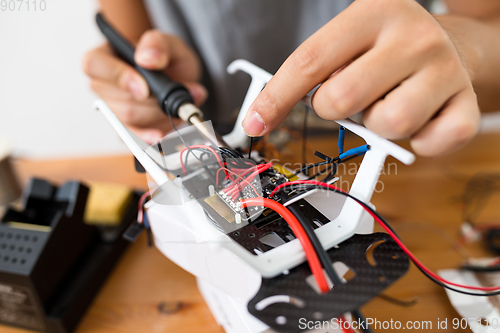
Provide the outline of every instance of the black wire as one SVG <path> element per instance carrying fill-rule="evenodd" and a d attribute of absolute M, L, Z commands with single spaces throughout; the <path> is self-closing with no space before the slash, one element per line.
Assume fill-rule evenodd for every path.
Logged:
<path fill-rule="evenodd" d="M 328 163 L 326 168 L 323 170 L 321 170 L 317 173 L 312 176 L 311 176 L 306 180 L 312 180 L 321 175 L 324 173 L 328 172 L 327 176 L 325 177 L 329 177 L 331 173 L 334 170 L 330 170 L 332 167 L 335 171 L 336 174 L 337 167 L 336 163 Z M 324 179 L 323 181 L 325 181 Z"/>
<path fill-rule="evenodd" d="M 307 155 L 307 133 L 308 127 L 307 123 L 309 112 L 309 107 L 306 105 L 304 116 L 303 124 L 302 139 L 302 167 L 306 166 L 307 164 L 306 153 Z"/>
<path fill-rule="evenodd" d="M 251 154 L 252 150 L 253 140 L 255 138 L 251 137 L 250 136 L 250 141 L 248 155 L 248 159 L 251 159 Z"/>
<path fill-rule="evenodd" d="M 329 163 L 331 163 L 327 161 L 324 161 L 320 162 L 303 167 L 296 172 L 295 171 L 294 175 L 298 175 L 303 172 L 308 170 L 314 167 L 321 166 Z"/>
<path fill-rule="evenodd" d="M 298 207 L 293 204 L 287 207 L 297 219 L 302 226 L 314 249 L 317 254 L 320 261 L 328 276 L 335 286 L 341 285 L 342 283 L 335 270 L 333 267 L 333 264 L 329 256 L 323 247 L 316 234 L 314 230 L 309 223 Z M 286 193 L 281 193 L 281 199 L 284 204 L 290 199 Z"/>
<path fill-rule="evenodd" d="M 359 321 L 357 322 L 366 322 L 366 319 L 362 314 L 359 309 L 357 309 L 352 311 L 351 310 L 351 314 Z M 357 328 L 360 330 L 364 333 L 371 333 L 373 332 L 369 327 L 367 323 L 366 327 L 359 325 L 361 326 Z"/>
<path fill-rule="evenodd" d="M 337 171 L 337 164 L 335 164 L 332 168 L 332 169 L 329 174 L 320 181 L 328 183 L 329 182 L 335 178 L 335 175 Z"/>
<path fill-rule="evenodd" d="M 385 219 L 376 211 L 368 205 L 362 201 L 346 192 L 341 192 L 333 188 L 321 185 L 311 184 L 291 184 L 287 186 L 280 188 L 277 192 L 284 190 L 285 188 L 298 189 L 304 189 L 308 190 L 317 189 L 323 189 L 338 193 L 344 196 L 348 197 L 352 199 L 361 205 L 375 215 L 400 241 L 401 239 Z M 462 294 L 474 296 L 493 296 L 500 295 L 500 290 L 492 292 L 477 293 L 465 291 L 450 286 L 438 280 L 425 271 L 418 265 L 414 262 L 415 266 L 429 279 L 438 285 L 449 290 L 457 292 Z"/>
<path fill-rule="evenodd" d="M 202 162 L 202 158 L 203 154 L 208 153 L 210 154 L 208 155 L 213 155 L 213 153 L 209 150 L 205 148 L 190 148 L 192 151 L 197 150 L 204 152 L 201 154 L 198 160 L 201 164 Z M 187 153 L 184 159 L 184 165 L 187 170 L 188 163 L 188 159 L 189 153 Z M 194 152 L 191 153 L 194 155 Z"/>
<path fill-rule="evenodd" d="M 205 164 L 203 161 L 203 156 L 205 155 L 209 156 L 214 156 L 213 152 L 208 149 L 204 148 L 191 148 L 192 151 L 197 150 L 202 151 L 202 153 L 199 158 L 197 157 L 198 161 L 202 164 L 200 168 L 203 168 L 214 183 L 215 185 L 216 177 L 216 171 L 214 170 L 210 170 L 209 165 Z M 187 153 L 185 157 L 184 167 L 188 170 L 187 165 L 188 167 L 188 159 L 189 153 Z M 199 169 L 199 168 L 195 169 L 191 171 L 195 171 Z M 196 158 L 196 156 L 193 151 L 192 153 Z"/>
<path fill-rule="evenodd" d="M 328 276 L 333 283 L 334 287 L 342 284 L 342 282 L 335 270 L 332 262 L 327 252 L 323 247 L 316 234 L 314 230 L 309 223 L 298 207 L 297 207 L 292 204 L 287 207 L 294 215 L 302 226 L 314 249 L 317 254 L 320 261 Z M 367 321 L 366 320 L 359 310 L 353 310 L 352 313 L 354 317 L 363 322 Z M 287 193 L 281 193 L 281 199 L 284 204 L 289 200 Z M 365 328 L 361 328 L 361 331 L 367 333 L 372 333 L 371 329 L 369 327 Z"/>
<path fill-rule="evenodd" d="M 332 180 L 337 172 L 337 168 L 339 164 L 344 163 L 357 157 L 366 154 L 364 153 L 358 153 L 360 154 L 352 155 L 350 156 L 341 160 L 338 160 L 337 165 L 336 163 L 335 168 L 331 170 L 330 175 L 326 176 L 322 181 L 323 182 L 328 182 Z"/>
<path fill-rule="evenodd" d="M 184 146 L 186 146 L 188 153 L 187 155 L 189 155 L 189 153 L 193 154 L 193 155 L 197 160 L 201 162 L 199 158 L 193 153 L 191 149 L 187 144 L 179 131 L 174 124 L 172 116 L 167 111 L 167 114 L 168 116 L 172 127 L 178 135 L 180 139 Z"/>
<path fill-rule="evenodd" d="M 461 268 L 467 270 L 475 272 L 487 273 L 496 272 L 500 271 L 500 269 L 498 265 L 497 265 L 490 267 L 483 267 L 466 265 L 462 265 Z"/>
<path fill-rule="evenodd" d="M 337 171 L 338 164 L 334 163 L 330 166 L 332 167 L 331 170 L 328 175 L 324 177 L 321 181 L 324 182 L 328 182 L 334 178 L 335 178 L 335 173 L 336 175 Z"/>
<path fill-rule="evenodd" d="M 341 163 L 347 162 L 348 161 L 361 155 L 359 154 L 357 155 L 353 155 L 346 158 L 342 160 L 337 159 L 336 161 L 330 163 L 330 164 L 325 170 L 321 171 L 310 177 L 306 180 L 312 180 L 314 179 L 323 173 L 327 172 L 330 168 L 332 168 L 325 178 L 320 181 L 325 182 L 327 182 L 334 178 L 337 171 L 338 165 Z"/>
<path fill-rule="evenodd" d="M 225 147 L 219 147 L 219 150 L 221 154 L 223 153 L 227 155 L 228 156 L 235 158 L 244 158 L 244 157 L 239 151 L 235 150 Z"/>
<path fill-rule="evenodd" d="M 228 156 L 224 154 L 221 154 L 222 160 L 223 160 L 225 164 L 231 165 L 234 167 L 238 168 L 247 169 L 255 166 L 254 164 L 250 164 L 241 158 L 238 157 L 238 158 Z"/>
<path fill-rule="evenodd" d="M 152 247 L 153 245 L 153 237 L 148 217 L 146 213 L 145 207 L 146 203 L 153 199 L 151 195 L 146 198 L 146 199 L 142 204 L 142 212 L 143 210 L 142 219 L 142 225 L 145 227 L 147 236 L 148 247 Z"/>
<path fill-rule="evenodd" d="M 224 161 L 225 162 L 232 164 L 234 166 L 241 168 L 249 168 L 254 166 L 253 164 L 249 166 L 252 163 L 245 159 L 245 158 L 240 152 L 224 147 L 219 147 L 220 154 Z M 228 159 L 225 158 L 227 157 Z"/>
<path fill-rule="evenodd" d="M 157 143 L 158 150 L 161 155 L 162 156 L 163 156 L 162 160 L 163 164 L 163 169 L 164 171 L 168 171 L 165 160 L 164 154 L 162 148 L 161 143 L 159 140 Z"/>
<path fill-rule="evenodd" d="M 298 171 L 294 172 L 294 175 L 298 176 L 301 172 L 307 175 L 304 171 L 308 171 L 309 169 L 327 164 L 340 163 L 348 161 L 364 154 L 366 154 L 364 152 L 358 154 L 352 155 L 341 160 L 337 157 L 330 159 L 332 160 L 327 160 L 313 164 L 305 166 L 298 170 Z M 322 173 L 319 173 L 314 176 L 308 178 L 310 179 L 308 180 L 313 179 L 321 174 Z"/>

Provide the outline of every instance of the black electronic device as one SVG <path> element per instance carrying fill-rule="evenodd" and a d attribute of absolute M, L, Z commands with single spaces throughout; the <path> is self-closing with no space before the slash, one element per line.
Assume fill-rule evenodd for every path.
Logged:
<path fill-rule="evenodd" d="M 137 218 L 137 204 L 130 206 L 119 226 L 102 228 L 85 224 L 83 218 L 89 190 L 84 184 L 75 181 L 66 183 L 59 187 L 54 186 L 43 180 L 33 178 L 23 193 L 22 211 L 10 207 L 0 221 L 0 323 L 44 332 L 59 333 L 72 332 L 128 243 L 121 235 L 128 225 Z M 133 203 L 138 203 L 138 195 L 134 195 Z"/>

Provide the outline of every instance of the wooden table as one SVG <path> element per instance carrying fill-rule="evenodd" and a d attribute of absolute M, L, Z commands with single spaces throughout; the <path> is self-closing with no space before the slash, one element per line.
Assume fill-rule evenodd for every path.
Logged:
<path fill-rule="evenodd" d="M 390 174 L 382 175 L 383 191 L 374 195 L 373 201 L 379 212 L 389 220 L 409 248 L 426 264 L 433 270 L 458 267 L 462 259 L 450 246 L 459 236 L 458 228 L 461 222 L 461 208 L 459 199 L 468 178 L 480 171 L 500 172 L 500 134 L 479 135 L 464 149 L 447 156 L 438 158 L 420 158 L 411 166 L 405 166 L 390 157 Z M 196 287 L 195 278 L 166 259 L 156 248 L 147 248 L 144 235 L 129 248 L 118 264 L 81 322 L 77 332 L 109 333 L 164 332 L 224 332 L 216 323 Z M 418 301 L 413 307 L 402 307 L 377 298 L 362 308 L 364 315 L 382 321 L 392 319 L 402 321 L 431 320 L 434 326 L 438 319 L 459 317 L 450 304 L 443 289 L 433 284 L 412 266 L 408 274 L 388 289 L 387 294 L 400 299 L 408 300 L 418 297 Z M 88 159 L 40 161 L 17 160 L 16 166 L 22 179 L 26 180 L 30 176 L 39 176 L 58 183 L 71 179 L 90 181 L 118 182 L 138 188 L 145 188 L 145 176 L 134 172 L 131 155 Z M 481 216 L 480 221 L 500 221 L 499 201 L 500 196 L 494 196 Z M 327 154 L 336 155 L 336 142 L 322 138 L 311 138 L 308 145 Z M 171 304 L 179 301 L 183 304 L 180 310 L 173 314 L 162 314 L 158 308 L 161 303 Z M 300 157 L 300 144 L 293 141 L 281 151 L 283 156 Z M 491 256 L 481 243 L 467 244 L 467 249 L 475 256 Z M 348 166 L 340 175 L 345 185 L 353 178 L 349 174 L 354 166 Z M 6 333 L 18 333 L 27 331 L 0 326 L 0 331 Z M 353 147 L 361 141 L 349 136 L 345 145 Z"/>

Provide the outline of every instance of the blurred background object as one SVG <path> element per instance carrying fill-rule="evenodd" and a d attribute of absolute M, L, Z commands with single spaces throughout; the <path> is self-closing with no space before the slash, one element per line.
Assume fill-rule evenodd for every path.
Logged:
<path fill-rule="evenodd" d="M 96 97 L 89 87 L 88 80 L 81 68 L 81 63 L 84 53 L 104 41 L 95 26 L 94 17 L 99 1 L 77 1 L 49 0 L 43 12 L 39 7 L 35 12 L 33 6 L 27 9 L 25 2 L 19 11 L 17 1 L 15 11 L 0 11 L 0 46 L 3 52 L 0 53 L 0 90 L 2 94 L 0 101 L 0 133 L 10 138 L 15 142 L 13 155 L 31 158 L 53 158 L 98 155 L 120 154 L 129 152 L 101 115 L 93 110 L 92 104 Z"/>
<path fill-rule="evenodd" d="M 21 189 L 17 178 L 12 167 L 10 155 L 11 151 L 11 146 L 8 140 L 2 139 L 0 137 L 0 216 L 3 212 L 5 206 L 11 203 L 19 198 L 21 194 Z"/>
<path fill-rule="evenodd" d="M 0 219 L 0 283 L 2 287 L 0 291 L 0 323 L 39 331 L 55 333 L 66 333 L 73 332 L 76 326 L 125 249 L 129 243 L 121 235 L 131 225 L 135 225 L 138 211 L 138 201 L 140 193 L 132 193 L 132 190 L 123 186 L 117 187 L 110 184 L 95 184 L 90 188 L 80 181 L 68 181 L 58 187 L 43 179 L 32 178 L 25 187 L 19 207 L 10 207 Z M 114 198 L 98 205 L 89 205 L 89 192 L 105 193 Z M 86 215 L 92 218 L 92 225 L 85 223 L 84 219 Z M 110 219 L 115 223 L 110 225 Z M 5 332 L 3 326 L 0 331 Z"/>

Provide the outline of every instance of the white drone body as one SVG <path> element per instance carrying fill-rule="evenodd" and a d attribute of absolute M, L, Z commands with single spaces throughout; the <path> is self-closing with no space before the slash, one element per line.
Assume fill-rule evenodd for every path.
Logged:
<path fill-rule="evenodd" d="M 269 327 L 251 315 L 247 309 L 248 302 L 257 292 L 261 285 L 262 278 L 273 278 L 297 266 L 307 260 L 298 238 L 265 252 L 255 256 L 218 229 L 208 220 L 202 207 L 179 183 L 171 180 L 159 166 L 158 158 L 170 159 L 168 163 L 179 159 L 179 155 L 158 157 L 147 145 L 128 131 L 103 101 L 99 100 L 94 105 L 103 114 L 146 170 L 150 179 L 160 186 L 161 192 L 146 205 L 148 219 L 154 236 L 155 245 L 165 256 L 184 269 L 197 277 L 199 288 L 218 323 L 229 333 L 249 333 L 274 332 Z M 337 195 L 326 195 L 321 191 L 314 191 L 304 199 L 331 221 L 315 230 L 320 241 L 325 249 L 329 249 L 356 234 L 371 233 L 373 229 L 373 220 L 360 205 Z M 370 201 L 387 156 L 391 155 L 405 164 L 411 164 L 414 160 L 414 155 L 393 143 L 375 134 L 363 127 L 349 120 L 341 120 L 339 124 L 364 139 L 370 147 L 362 161 L 349 193 L 367 203 Z M 244 60 L 237 60 L 229 65 L 228 72 L 232 74 L 239 70 L 251 74 L 252 80 L 233 131 L 223 138 L 233 148 L 241 147 L 247 143 L 248 138 L 240 125 L 250 105 L 273 75 Z"/>

